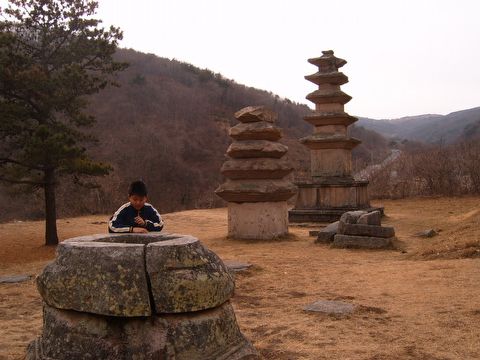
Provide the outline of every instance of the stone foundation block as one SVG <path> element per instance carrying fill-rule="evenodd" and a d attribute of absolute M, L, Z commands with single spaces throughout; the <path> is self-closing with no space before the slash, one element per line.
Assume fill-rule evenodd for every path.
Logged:
<path fill-rule="evenodd" d="M 390 238 L 395 236 L 395 232 L 393 227 L 385 227 L 372 225 L 356 224 L 350 224 L 340 221 L 338 227 L 338 234 L 358 236 L 364 236 L 386 238 Z"/>
<path fill-rule="evenodd" d="M 284 236 L 288 234 L 288 211 L 286 201 L 278 202 L 236 203 L 228 203 L 228 236 L 241 239 L 275 239 Z"/>
<path fill-rule="evenodd" d="M 220 307 L 191 314 L 156 316 L 141 318 L 123 318 L 102 316 L 57 309 L 44 305 L 44 326 L 42 335 L 29 346 L 26 357 L 27 360 L 81 360 L 85 359 L 120 360 L 149 360 L 164 359 L 187 360 L 197 359 L 212 360 L 237 360 L 258 359 L 257 353 L 249 341 L 244 338 L 239 329 L 231 305 L 227 302 Z"/>
<path fill-rule="evenodd" d="M 331 246 L 335 248 L 353 248 L 376 249 L 388 249 L 392 247 L 392 242 L 395 238 L 380 238 L 376 237 L 356 236 L 336 234 L 334 240 Z"/>

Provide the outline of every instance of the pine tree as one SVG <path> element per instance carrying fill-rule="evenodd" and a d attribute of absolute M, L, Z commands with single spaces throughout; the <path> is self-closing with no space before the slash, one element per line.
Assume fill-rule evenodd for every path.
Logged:
<path fill-rule="evenodd" d="M 126 68 L 127 64 L 114 61 L 113 57 L 122 34 L 119 28 L 111 27 L 107 29 L 100 27 L 101 21 L 93 18 L 99 3 L 91 0 L 9 0 L 6 8 L 0 10 L 0 182 L 16 185 L 28 185 L 44 191 L 46 228 L 45 235 L 46 245 L 54 245 L 58 243 L 56 224 L 56 212 L 55 191 L 60 181 L 68 175 L 78 178 L 85 176 L 104 176 L 112 170 L 110 166 L 95 161 L 87 155 L 86 147 L 97 140 L 86 131 L 95 122 L 94 118 L 86 113 L 89 95 L 96 93 L 107 86 L 114 84 L 113 75 Z"/>

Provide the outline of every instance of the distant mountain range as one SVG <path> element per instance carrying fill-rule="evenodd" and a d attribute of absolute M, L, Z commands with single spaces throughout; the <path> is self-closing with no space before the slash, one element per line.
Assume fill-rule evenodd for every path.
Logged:
<path fill-rule="evenodd" d="M 377 120 L 366 118 L 361 118 L 356 124 L 365 128 L 379 133 L 387 138 L 404 139 L 430 143 L 438 143 L 442 142 L 447 144 L 462 140 L 474 138 L 480 136 L 480 107 L 454 112 L 447 115 L 441 115 L 431 114 L 405 117 L 397 119 L 387 120 Z"/>

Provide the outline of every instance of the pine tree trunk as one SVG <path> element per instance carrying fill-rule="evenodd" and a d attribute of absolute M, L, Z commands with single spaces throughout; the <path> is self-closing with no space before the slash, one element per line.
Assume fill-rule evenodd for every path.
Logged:
<path fill-rule="evenodd" d="M 45 235 L 45 245 L 58 245 L 58 240 L 56 222 L 56 212 L 55 189 L 55 176 L 54 169 L 47 169 L 45 172 L 45 185 L 44 189 L 45 195 L 45 218 L 46 222 Z"/>

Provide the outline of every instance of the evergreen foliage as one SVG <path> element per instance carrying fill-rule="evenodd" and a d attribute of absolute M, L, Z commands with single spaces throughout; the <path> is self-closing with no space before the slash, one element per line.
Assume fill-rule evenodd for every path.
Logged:
<path fill-rule="evenodd" d="M 82 183 L 81 176 L 100 176 L 108 174 L 112 167 L 95 161 L 87 154 L 86 147 L 97 140 L 86 131 L 96 120 L 85 111 L 88 102 L 86 96 L 96 93 L 113 83 L 112 75 L 126 68 L 127 64 L 114 61 L 112 57 L 122 36 L 120 29 L 113 27 L 106 29 L 99 26 L 101 21 L 93 18 L 99 3 L 91 0 L 9 0 L 7 8 L 0 10 L 0 181 L 15 185 L 29 185 L 36 189 L 43 189 L 45 194 L 46 234 L 46 245 L 58 244 L 56 225 L 55 189 L 62 176 L 71 175 L 77 183 Z"/>

